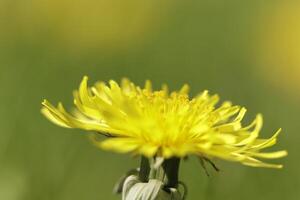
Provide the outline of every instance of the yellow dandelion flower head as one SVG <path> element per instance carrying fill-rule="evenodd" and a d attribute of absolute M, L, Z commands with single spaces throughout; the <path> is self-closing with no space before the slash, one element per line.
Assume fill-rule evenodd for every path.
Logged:
<path fill-rule="evenodd" d="M 282 168 L 282 165 L 270 164 L 262 162 L 257 158 L 271 159 L 286 156 L 287 151 L 261 152 L 261 150 L 275 144 L 280 129 L 269 139 L 258 139 L 262 124 L 262 117 L 259 113 L 250 125 L 243 127 L 241 122 L 246 112 L 245 108 L 232 105 L 229 101 L 217 106 L 219 99 L 218 95 L 210 95 L 206 90 L 193 98 L 188 95 L 189 85 L 184 85 L 179 91 L 169 92 L 167 86 L 163 85 L 161 90 L 153 91 L 151 81 L 146 81 L 144 88 L 137 86 L 127 79 L 123 79 L 120 85 L 111 79 L 108 84 L 100 82 L 89 88 L 87 84 L 88 78 L 84 76 L 78 90 L 74 91 L 74 100 L 75 108 L 73 114 L 68 114 L 60 102 L 56 108 L 44 99 L 41 112 L 51 121 L 60 126 L 68 128 L 77 128 L 100 133 L 109 137 L 102 141 L 94 140 L 95 144 L 104 149 L 111 150 L 122 153 L 130 153 L 139 154 L 149 157 L 159 156 L 164 158 L 177 157 L 184 157 L 191 154 L 206 157 L 216 157 L 227 160 L 239 162 L 249 166 Z"/>

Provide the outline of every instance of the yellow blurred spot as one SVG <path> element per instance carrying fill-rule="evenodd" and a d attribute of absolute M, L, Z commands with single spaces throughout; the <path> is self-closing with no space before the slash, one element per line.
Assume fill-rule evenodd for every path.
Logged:
<path fill-rule="evenodd" d="M 267 79 L 278 87 L 283 88 L 287 91 L 291 92 L 291 94 L 298 94 L 294 91 L 300 88 L 300 2 L 298 1 L 290 2 L 292 1 L 281 1 L 277 6 L 272 8 L 265 12 L 264 16 L 262 17 L 260 29 L 260 41 L 257 50 L 257 59 L 263 71 L 263 77 Z"/>

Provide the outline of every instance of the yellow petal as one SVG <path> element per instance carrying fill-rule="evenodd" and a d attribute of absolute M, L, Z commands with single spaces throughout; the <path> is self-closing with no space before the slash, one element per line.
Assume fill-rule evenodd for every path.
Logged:
<path fill-rule="evenodd" d="M 279 158 L 287 156 L 287 151 L 283 150 L 283 151 L 270 152 L 264 153 L 256 153 L 258 152 L 249 153 L 249 155 L 260 158 L 272 159 Z"/>
<path fill-rule="evenodd" d="M 98 144 L 99 147 L 104 149 L 106 150 L 110 150 L 115 151 L 121 153 L 126 153 L 131 152 L 138 149 L 141 145 L 136 139 L 130 138 L 110 138 L 112 139 L 107 139 L 99 143 Z"/>

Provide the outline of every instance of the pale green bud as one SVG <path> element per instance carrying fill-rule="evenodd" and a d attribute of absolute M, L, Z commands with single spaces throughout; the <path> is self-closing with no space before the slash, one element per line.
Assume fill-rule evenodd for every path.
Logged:
<path fill-rule="evenodd" d="M 147 182 L 145 183 L 141 182 L 137 176 L 133 175 L 127 177 L 124 183 L 123 187 L 122 196 L 122 200 L 182 200 L 182 198 L 180 192 L 175 188 L 169 188 L 169 192 L 166 192 L 163 188 L 164 186 L 162 181 L 155 179 L 151 179 Z"/>

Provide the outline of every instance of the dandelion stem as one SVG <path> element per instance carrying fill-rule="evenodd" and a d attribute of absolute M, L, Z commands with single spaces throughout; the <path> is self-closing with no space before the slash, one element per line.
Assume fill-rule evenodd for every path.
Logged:
<path fill-rule="evenodd" d="M 141 182 L 148 182 L 150 170 L 150 166 L 149 161 L 146 157 L 142 156 L 141 155 L 140 169 L 139 174 L 139 178 Z"/>
<path fill-rule="evenodd" d="M 174 158 L 167 159 L 164 161 L 162 165 L 166 175 L 167 181 L 166 179 L 165 187 L 168 188 L 177 188 L 178 186 L 178 174 L 179 170 L 180 158 L 172 157 Z"/>

